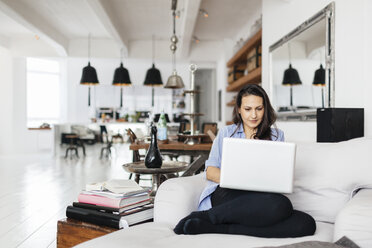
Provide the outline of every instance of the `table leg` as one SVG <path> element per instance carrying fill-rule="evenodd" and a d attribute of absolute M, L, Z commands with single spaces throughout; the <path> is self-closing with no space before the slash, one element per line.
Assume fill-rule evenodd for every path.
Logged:
<path fill-rule="evenodd" d="M 157 191 L 160 183 L 160 174 L 153 174 L 152 177 L 152 187 L 150 195 L 150 197 L 155 197 Z"/>

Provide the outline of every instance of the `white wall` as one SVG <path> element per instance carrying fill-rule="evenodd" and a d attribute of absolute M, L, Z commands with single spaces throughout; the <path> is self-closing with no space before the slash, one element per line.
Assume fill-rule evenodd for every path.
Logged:
<path fill-rule="evenodd" d="M 227 76 L 228 70 L 226 66 L 227 61 L 231 58 L 234 44 L 233 40 L 226 39 L 225 41 L 224 39 L 224 50 L 225 52 L 223 56 L 218 60 L 217 67 L 217 91 L 221 89 L 222 95 L 221 99 L 222 115 L 222 119 L 219 123 L 219 128 L 225 126 L 227 121 L 231 121 L 232 112 L 233 108 L 226 106 L 226 103 L 229 102 L 236 93 L 226 92 L 227 82 Z"/>
<path fill-rule="evenodd" d="M 28 149 L 34 151 L 35 146 L 33 146 L 34 141 L 31 137 L 30 133 L 27 128 L 27 104 L 26 71 L 26 58 L 13 58 L 13 71 L 14 79 L 11 83 L 13 86 L 15 92 L 13 96 L 14 108 L 14 116 L 13 123 L 11 123 L 14 127 L 14 140 L 16 149 L 13 149 L 17 152 L 22 153 Z"/>
<path fill-rule="evenodd" d="M 371 95 L 372 91 L 372 81 L 371 74 L 372 62 L 371 58 L 372 54 L 372 34 L 371 30 L 372 26 L 372 17 L 371 13 L 372 7 L 372 1 L 368 0 L 364 0 L 363 16 L 364 18 L 363 25 L 363 32 L 364 36 L 363 43 L 363 58 L 362 62 L 363 74 L 363 79 L 364 77 L 363 83 L 365 115 L 365 136 L 372 136 L 372 99 Z M 355 40 L 356 44 L 359 40 Z M 361 63 L 355 63 L 360 64 Z"/>
<path fill-rule="evenodd" d="M 1 77 L 0 86 L 0 105 L 2 109 L 1 113 L 0 130 L 0 153 L 7 153 L 13 150 L 13 139 L 12 135 L 13 131 L 13 96 L 13 76 L 12 72 L 13 68 L 12 61 L 12 56 L 9 50 L 0 47 L 0 73 Z"/>
<path fill-rule="evenodd" d="M 367 61 L 371 53 L 367 54 L 365 49 L 370 49 L 365 42 L 367 35 L 370 40 L 371 19 L 368 15 L 372 9 L 371 3 L 365 0 L 346 1 L 344 0 L 336 0 L 335 21 L 335 88 L 336 92 L 335 99 L 335 107 L 364 107 L 366 119 L 365 126 L 366 136 L 372 135 L 371 129 L 367 128 L 371 120 L 372 113 L 370 100 L 365 99 L 365 86 L 370 77 L 364 71 L 364 67 L 360 64 Z M 330 0 L 316 0 L 308 1 L 304 0 L 290 1 L 263 0 L 263 25 L 262 56 L 263 72 L 262 79 L 264 88 L 269 92 L 269 57 L 268 48 L 277 41 L 307 19 L 323 8 L 331 2 Z M 288 124 L 288 126 L 281 125 L 285 132 L 290 132 L 292 137 L 303 135 L 303 128 L 299 125 L 295 126 Z M 317 131 L 312 130 L 312 134 Z M 366 23 L 365 19 L 369 19 Z"/>
<path fill-rule="evenodd" d="M 213 122 L 217 121 L 217 112 L 218 110 L 216 102 L 217 100 L 217 95 L 215 77 L 215 70 L 211 69 L 202 69 L 197 71 L 195 75 L 195 87 L 200 90 L 200 94 L 195 96 L 196 102 L 195 101 L 196 106 L 195 107 L 196 111 L 203 114 L 203 116 L 198 117 L 199 123 L 199 130 L 201 127 L 202 123 L 209 122 Z"/>
<path fill-rule="evenodd" d="M 226 66 L 226 61 L 223 57 L 217 62 L 216 77 L 216 87 L 217 95 L 220 90 L 221 92 L 221 102 L 219 103 L 218 100 L 218 94 L 217 96 L 217 108 L 221 108 L 221 120 L 217 120 L 219 128 L 223 126 L 225 126 L 226 120 L 226 113 L 228 109 L 227 110 L 226 103 L 226 91 L 225 93 L 227 77 L 226 74 L 227 73 Z M 219 107 L 218 103 L 219 104 L 221 104 Z"/>

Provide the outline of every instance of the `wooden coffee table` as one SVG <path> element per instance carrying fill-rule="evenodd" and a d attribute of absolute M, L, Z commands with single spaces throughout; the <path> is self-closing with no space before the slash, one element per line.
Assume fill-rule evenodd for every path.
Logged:
<path fill-rule="evenodd" d="M 105 235 L 118 230 L 119 229 L 114 229 L 109 227 L 101 226 L 68 218 L 64 218 L 66 219 L 59 220 L 57 226 L 57 248 L 68 248 L 89 240 Z"/>
<path fill-rule="evenodd" d="M 186 162 L 174 161 L 163 161 L 161 168 L 147 168 L 145 165 L 145 161 L 140 161 L 138 162 L 128 163 L 123 165 L 123 167 L 126 171 L 130 173 L 143 174 L 148 174 L 152 175 L 152 187 L 150 195 L 150 197 L 154 198 L 156 194 L 157 190 L 160 185 L 160 176 L 166 174 L 177 173 L 185 170 L 188 168 L 188 164 Z"/>
<path fill-rule="evenodd" d="M 182 177 L 194 175 L 198 171 L 203 167 L 205 162 L 208 158 L 213 143 L 205 143 L 190 145 L 182 143 L 184 142 L 174 141 L 170 141 L 165 144 L 158 144 L 159 148 L 161 152 L 170 152 L 174 153 L 178 155 L 186 155 L 191 156 L 195 158 L 192 163 L 188 166 L 186 170 L 183 174 Z M 150 143 L 139 142 L 130 144 L 130 150 L 148 149 Z M 132 162 L 136 162 L 135 160 Z"/>

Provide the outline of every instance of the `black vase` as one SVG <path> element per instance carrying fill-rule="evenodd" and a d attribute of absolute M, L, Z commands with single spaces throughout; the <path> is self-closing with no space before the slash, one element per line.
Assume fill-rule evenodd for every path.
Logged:
<path fill-rule="evenodd" d="M 160 168 L 162 165 L 162 157 L 159 150 L 157 142 L 157 130 L 156 126 L 152 126 L 151 129 L 151 143 L 148 150 L 146 154 L 145 161 L 145 166 L 148 168 Z"/>

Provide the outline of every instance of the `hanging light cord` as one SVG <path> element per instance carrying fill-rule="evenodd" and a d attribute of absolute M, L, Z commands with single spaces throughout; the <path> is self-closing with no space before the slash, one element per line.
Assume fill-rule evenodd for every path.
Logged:
<path fill-rule="evenodd" d="M 90 46 L 91 44 L 90 43 L 91 35 L 92 34 L 88 33 L 88 60 L 90 63 Z"/>
<path fill-rule="evenodd" d="M 155 44 L 154 33 L 152 36 L 152 62 L 154 65 L 155 55 Z"/>
<path fill-rule="evenodd" d="M 289 60 L 290 65 L 291 63 L 291 55 L 290 42 L 288 42 L 288 50 Z"/>
<path fill-rule="evenodd" d="M 174 36 L 176 32 L 175 30 L 176 26 L 175 28 L 175 21 L 176 17 L 175 19 L 176 13 L 175 15 L 175 10 L 173 10 L 173 32 Z"/>
<path fill-rule="evenodd" d="M 175 72 L 176 68 L 176 58 L 175 51 L 173 51 L 172 58 L 173 69 Z M 175 19 L 176 19 L 175 17 L 176 13 L 175 15 L 175 10 L 173 10 L 173 35 L 176 36 L 175 23 Z"/>
<path fill-rule="evenodd" d="M 173 71 L 177 70 L 176 69 L 176 57 L 175 52 L 172 53 L 172 57 Z"/>

